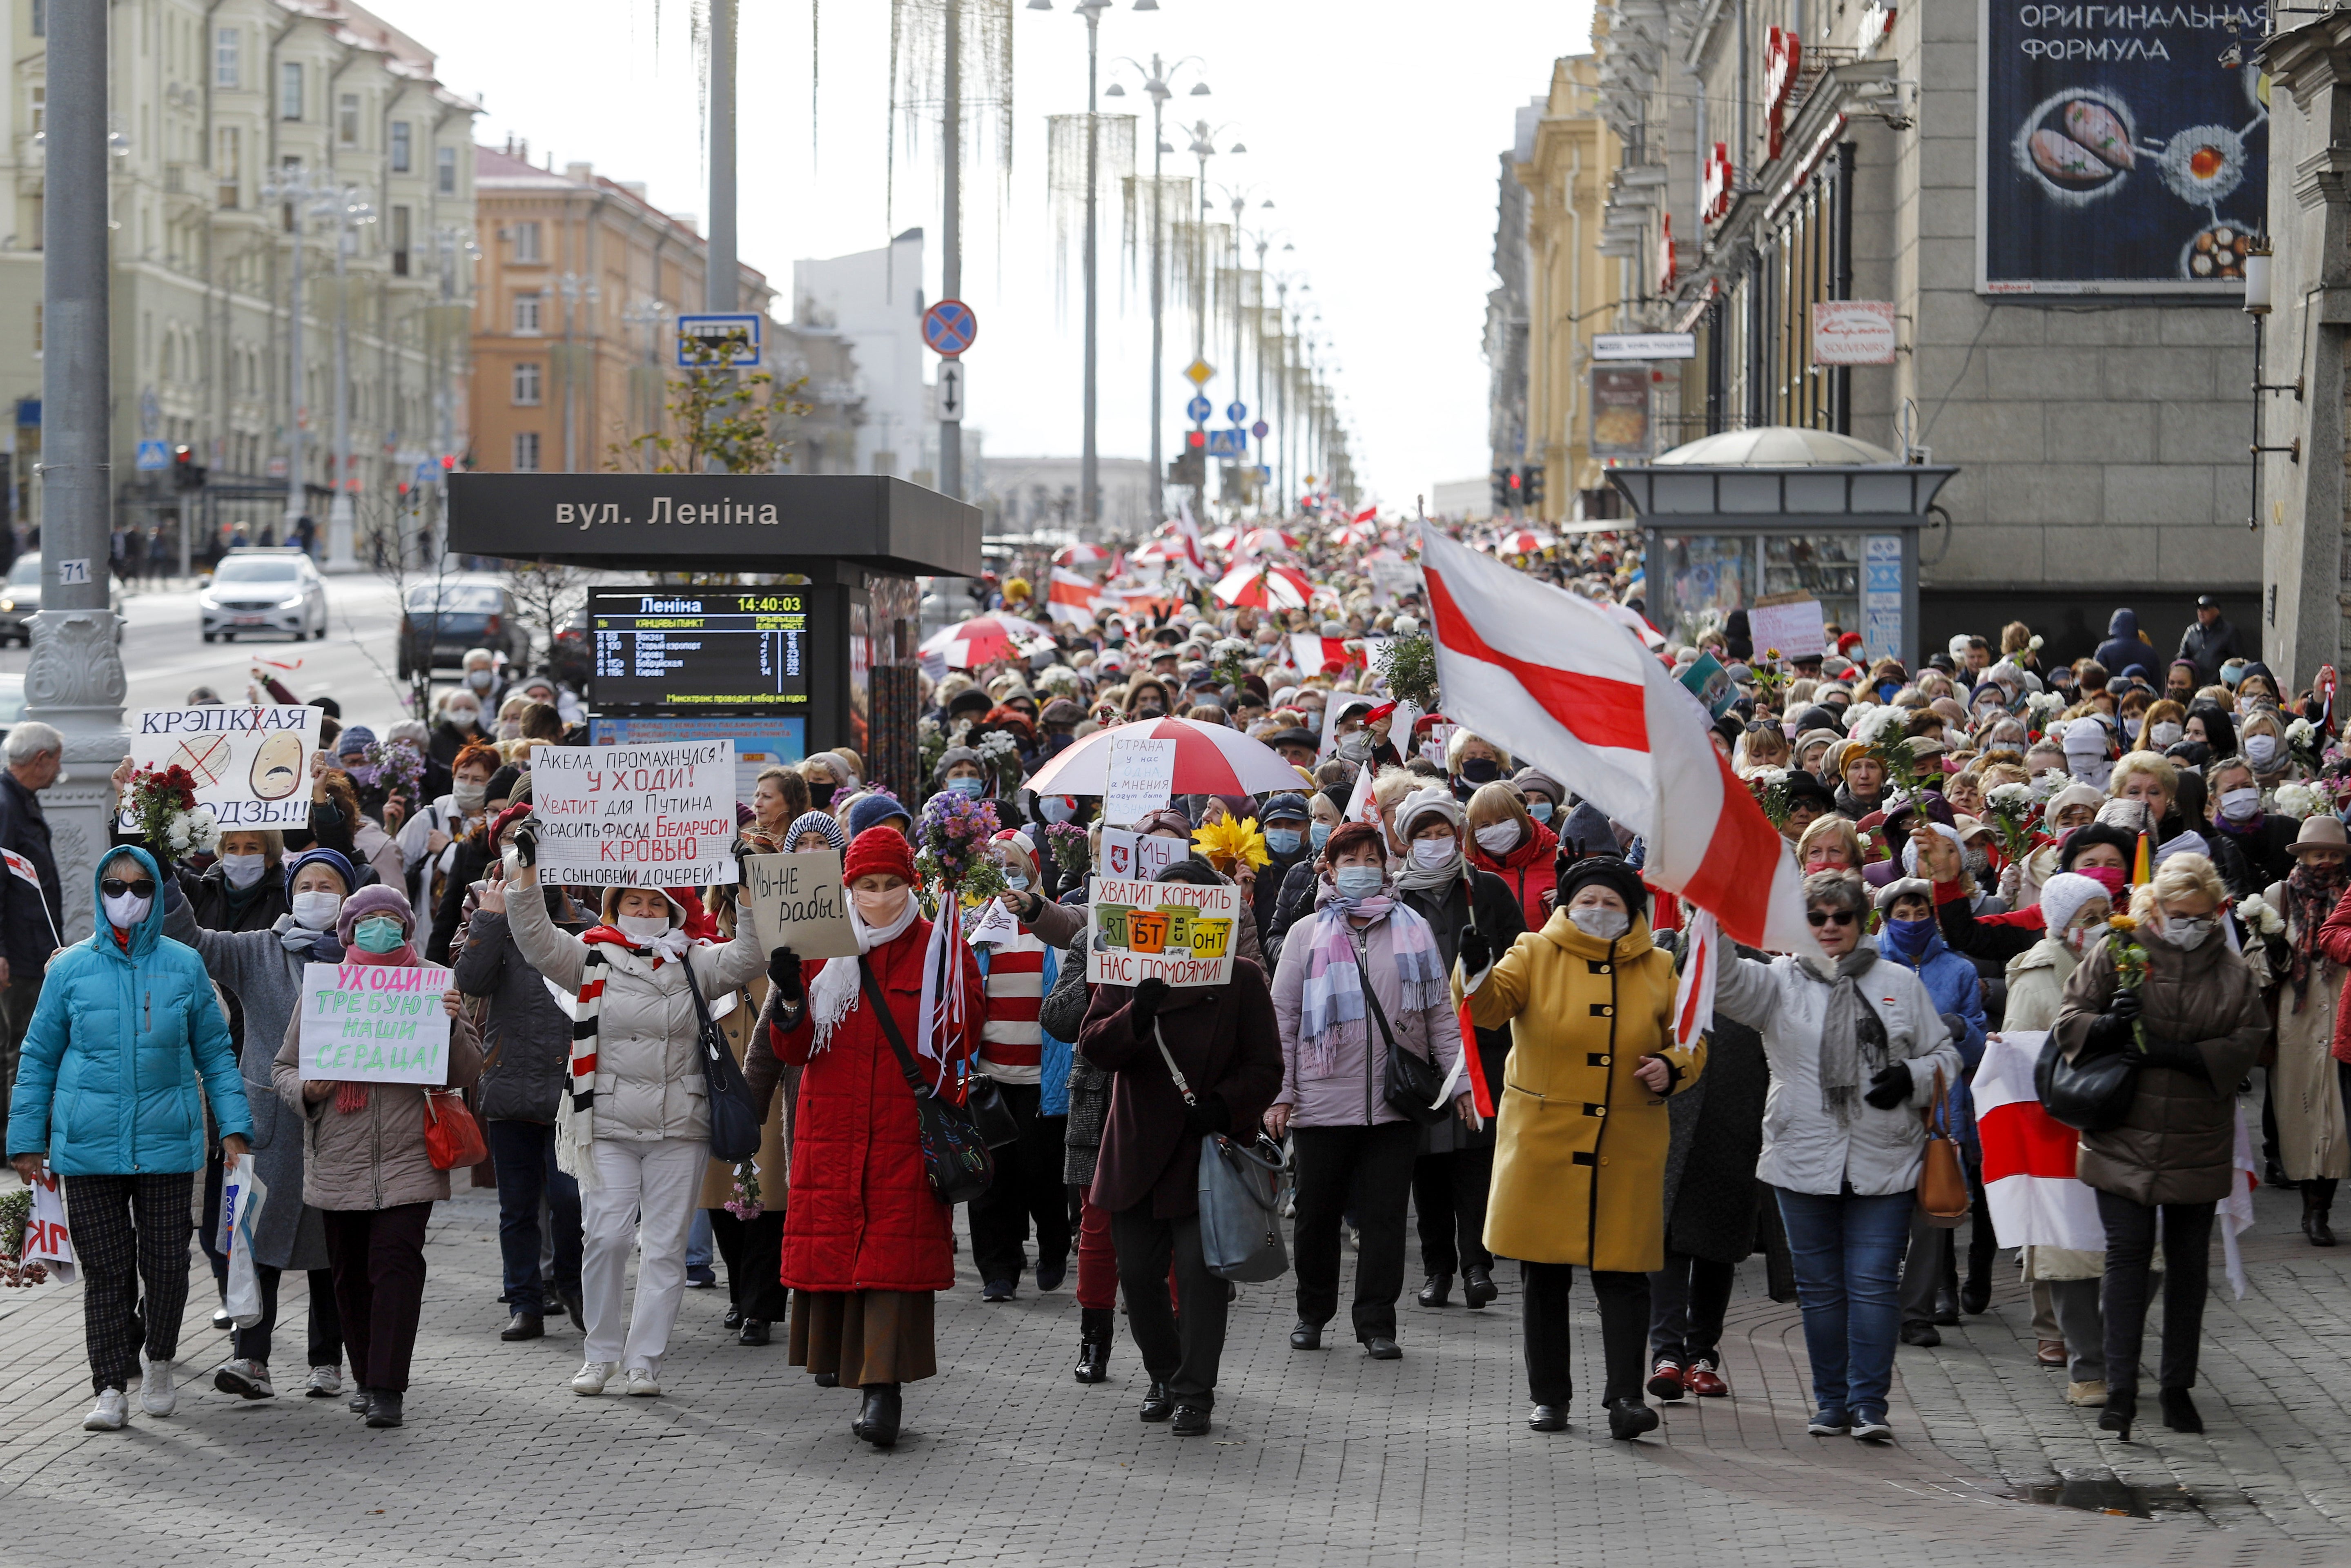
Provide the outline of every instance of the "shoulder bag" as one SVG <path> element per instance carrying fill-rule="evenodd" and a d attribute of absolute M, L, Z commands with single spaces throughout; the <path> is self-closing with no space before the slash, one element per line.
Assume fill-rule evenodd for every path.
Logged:
<path fill-rule="evenodd" d="M 862 993 L 894 1054 L 914 1100 L 925 1172 L 936 1199 L 947 1205 L 968 1202 L 985 1193 L 993 1176 L 993 1162 L 987 1145 L 966 1108 L 942 1100 L 922 1074 L 906 1046 L 867 958 L 859 956 Z"/>
<path fill-rule="evenodd" d="M 975 1069 L 965 1082 L 965 1108 L 984 1143 L 991 1149 L 1018 1142 L 1025 1130 L 1019 1114 L 996 1081 Z"/>
<path fill-rule="evenodd" d="M 1435 1125 L 1452 1114 L 1449 1107 L 1437 1103 L 1444 1083 L 1433 1061 L 1405 1050 L 1394 1034 L 1368 973 L 1360 967 L 1364 993 L 1372 1017 L 1377 1021 L 1384 1044 L 1383 1083 L 1384 1103 L 1407 1119 L 1420 1125 Z"/>
<path fill-rule="evenodd" d="M 2039 1101 L 2053 1119 L 2083 1132 L 2102 1132 L 2118 1125 L 2126 1119 L 2136 1094 L 2138 1071 L 2145 1059 L 2139 1051 L 2126 1048 L 2119 1051 L 2068 1061 L 2053 1029 L 2046 1040 L 2035 1066 L 2034 1085 Z"/>
<path fill-rule="evenodd" d="M 761 1144 L 761 1123 L 746 1080 L 722 1031 L 716 1025 L 694 974 L 689 957 L 681 959 L 697 1021 L 697 1035 L 704 1069 L 711 1158 L 736 1165 L 755 1158 Z"/>
<path fill-rule="evenodd" d="M 1202 1137 L 1197 1167 L 1197 1195 L 1201 1248 L 1206 1267 L 1217 1277 L 1238 1282 L 1261 1282 L 1277 1279 L 1288 1271 L 1288 1259 L 1279 1222 L 1290 1176 L 1287 1156 L 1270 1139 L 1259 1136 L 1253 1149 L 1220 1134 Z M 1174 1084 L 1188 1109 L 1198 1104 L 1167 1047 L 1155 1016 L 1154 1037 Z"/>
<path fill-rule="evenodd" d="M 1918 1207 L 1930 1228 L 1953 1229 L 1968 1220 L 1972 1200 L 1949 1123 L 1950 1114 L 1944 1072 L 1938 1068 L 1935 1073 L 1933 1100 L 1925 1116 L 1928 1141 L 1917 1192 Z"/>
<path fill-rule="evenodd" d="M 447 1171 L 480 1164 L 489 1157 L 484 1134 L 472 1112 L 465 1106 L 461 1091 L 424 1088 L 423 1093 L 426 1116 L 425 1141 L 429 1162 L 437 1170 Z"/>

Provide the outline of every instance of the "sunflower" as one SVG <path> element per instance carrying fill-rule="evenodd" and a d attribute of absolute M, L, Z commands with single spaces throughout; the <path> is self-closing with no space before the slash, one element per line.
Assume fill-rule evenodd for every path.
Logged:
<path fill-rule="evenodd" d="M 1224 816 L 1196 830 L 1192 839 L 1194 848 L 1217 870 L 1228 874 L 1243 866 L 1254 871 L 1271 862 L 1256 818 L 1238 819 Z"/>

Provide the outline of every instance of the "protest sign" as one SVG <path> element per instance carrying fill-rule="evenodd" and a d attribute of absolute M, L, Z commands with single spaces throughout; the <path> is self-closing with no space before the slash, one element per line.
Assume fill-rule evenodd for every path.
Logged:
<path fill-rule="evenodd" d="M 549 880 L 590 886 L 679 887 L 737 883 L 734 740 L 724 738 L 656 745 L 540 747 L 532 767 L 534 811 L 538 822 L 538 863 Z"/>
<path fill-rule="evenodd" d="M 454 982 L 451 970 L 438 966 L 364 965 L 347 961 L 338 964 L 314 962 L 304 965 L 298 1051 L 303 1080 L 445 1085 L 450 1021 L 442 999 Z"/>
<path fill-rule="evenodd" d="M 1157 835 L 1139 835 L 1128 830 L 1105 827 L 1102 831 L 1102 867 L 1104 874 L 1113 879 L 1153 881 L 1168 865 L 1189 854 L 1186 842 Z"/>
<path fill-rule="evenodd" d="M 854 957 L 858 951 L 842 883 L 842 856 L 828 848 L 810 852 L 760 854 L 745 857 L 744 875 L 759 936 L 770 953 L 788 946 L 803 958 Z"/>
<path fill-rule="evenodd" d="M 321 710 L 312 706 L 218 706 L 141 711 L 131 723 L 130 759 L 141 769 L 184 768 L 193 782 L 196 804 L 211 808 L 222 829 L 307 827 L 310 812 L 310 759 L 319 747 Z M 127 813 L 119 820 L 126 830 L 138 825 Z"/>
<path fill-rule="evenodd" d="M 993 944 L 999 945 L 1015 940 L 1019 936 L 1019 922 L 1000 898 L 991 898 L 979 909 L 967 913 L 967 941 L 975 946 Z"/>
<path fill-rule="evenodd" d="M 1111 740 L 1102 820 L 1106 824 L 1127 828 L 1145 813 L 1168 806 L 1172 797 L 1176 740 L 1116 736 Z"/>
<path fill-rule="evenodd" d="M 1799 597 L 1778 601 L 1760 601 L 1749 610 L 1750 640 L 1755 656 L 1761 659 L 1774 650 L 1782 661 L 1823 656 L 1825 647 L 1825 623 L 1822 606 L 1815 598 Z"/>
<path fill-rule="evenodd" d="M 1154 977 L 1173 987 L 1218 985 L 1230 978 L 1234 932 L 1242 909 L 1237 886 L 1123 881 L 1094 877 L 1090 883 L 1088 947 L 1090 982 L 1131 987 Z"/>

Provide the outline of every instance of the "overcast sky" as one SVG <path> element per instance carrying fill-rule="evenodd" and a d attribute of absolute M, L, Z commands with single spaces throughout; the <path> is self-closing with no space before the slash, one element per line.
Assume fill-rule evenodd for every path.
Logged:
<path fill-rule="evenodd" d="M 1510 143 L 1513 108 L 1547 90 L 1551 57 L 1586 47 L 1589 0 L 1488 0 L 1452 8 L 1412 0 L 1166 0 L 1152 14 L 1121 0 L 1101 21 L 1104 80 L 1125 79 L 1131 92 L 1102 109 L 1150 107 L 1117 56 L 1198 55 L 1212 96 L 1172 99 L 1170 116 L 1206 114 L 1249 151 L 1210 162 L 1210 183 L 1241 182 L 1277 235 L 1270 255 L 1311 282 L 1362 472 L 1380 503 L 1407 508 L 1436 482 L 1487 470 L 1487 369 L 1479 350 L 1495 218 L 1497 154 Z M 673 211 L 707 212 L 688 0 L 568 0 L 560 6 L 462 0 L 371 0 L 375 10 L 438 53 L 443 80 L 486 103 L 478 140 L 527 136 L 534 162 L 589 161 L 611 178 L 647 181 L 653 201 Z M 933 138 L 910 168 L 902 131 L 894 211 L 884 211 L 888 0 L 822 0 L 821 64 L 811 130 L 811 0 L 745 0 L 741 44 L 741 256 L 788 288 L 791 260 L 869 248 L 917 224 L 929 234 L 927 294 L 937 293 L 939 218 Z M 967 175 L 964 292 L 982 324 L 968 366 L 972 421 L 992 455 L 1076 454 L 1080 440 L 1081 349 L 1074 245 L 1066 307 L 1056 303 L 1056 236 L 1046 189 L 1046 116 L 1084 110 L 1086 28 L 1063 0 L 1045 13 L 1015 0 L 1014 147 L 1008 190 L 981 161 Z M 1148 295 L 1125 286 L 1115 204 L 1103 211 L 1101 446 L 1104 455 L 1144 456 L 1148 440 Z M 1183 399 L 1188 341 L 1170 346 L 1167 402 L 1172 433 Z M 1232 393 L 1222 375 L 1207 389 L 1220 410 Z M 1136 151 L 1148 163 L 1147 120 Z"/>

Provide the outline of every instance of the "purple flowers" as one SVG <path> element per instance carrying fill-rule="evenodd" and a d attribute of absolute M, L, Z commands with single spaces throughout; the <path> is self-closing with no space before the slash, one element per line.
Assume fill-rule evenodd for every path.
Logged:
<path fill-rule="evenodd" d="M 931 797 L 923 809 L 918 831 L 921 852 L 919 861 L 922 873 L 948 887 L 986 894 L 1000 887 L 1000 876 L 987 852 L 987 843 L 1000 828 L 993 803 L 951 791 L 943 791 Z"/>

